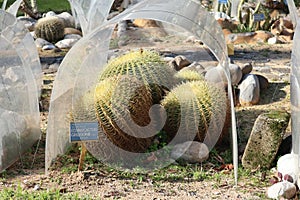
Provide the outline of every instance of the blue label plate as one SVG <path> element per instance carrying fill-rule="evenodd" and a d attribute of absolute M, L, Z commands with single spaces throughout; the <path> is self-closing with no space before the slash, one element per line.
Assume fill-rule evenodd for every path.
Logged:
<path fill-rule="evenodd" d="M 263 13 L 257 13 L 259 14 L 255 14 L 253 15 L 254 19 L 254 22 L 261 21 L 265 20 L 265 17 Z"/>
<path fill-rule="evenodd" d="M 98 140 L 98 122 L 71 122 L 70 125 L 70 140 L 71 142 L 86 141 L 93 141 Z"/>

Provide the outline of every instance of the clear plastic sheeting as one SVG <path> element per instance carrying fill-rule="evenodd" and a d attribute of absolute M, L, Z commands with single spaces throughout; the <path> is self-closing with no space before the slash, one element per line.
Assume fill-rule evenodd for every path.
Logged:
<path fill-rule="evenodd" d="M 6 8 L 7 0 L 4 0 L 2 4 L 2 10 L 4 10 Z"/>
<path fill-rule="evenodd" d="M 1 32 L 0 43 L 0 115 L 0 171 L 4 170 L 12 164 L 39 139 L 40 135 L 40 120 L 38 101 L 39 86 L 37 86 L 37 80 L 41 81 L 41 68 L 36 48 L 32 37 L 22 22 L 17 21 L 16 17 L 0 9 L 0 31 Z"/>
<path fill-rule="evenodd" d="M 117 24 L 126 20 L 143 19 L 150 19 L 158 21 L 165 25 L 164 27 L 177 27 L 177 30 L 183 30 L 194 36 L 205 44 L 211 51 L 217 59 L 219 63 L 224 69 L 230 86 L 231 81 L 229 76 L 227 51 L 224 37 L 220 27 L 213 17 L 198 3 L 194 1 L 184 0 L 180 0 L 176 1 L 172 0 L 167 1 L 155 0 L 143 1 L 131 7 L 82 38 L 68 53 L 60 66 L 59 70 L 54 83 L 53 92 L 51 97 L 46 145 L 46 169 L 47 171 L 51 163 L 59 154 L 63 154 L 70 145 L 69 138 L 69 133 L 70 121 L 75 119 L 72 113 L 72 109 L 76 107 L 79 100 L 83 97 L 88 97 L 88 93 L 94 89 L 98 81 L 99 75 L 103 70 L 109 58 L 109 50 L 112 34 Z M 94 108 L 84 106 L 88 104 L 80 104 L 83 111 L 82 115 L 87 121 L 91 121 L 95 120 Z M 101 155 L 95 155 L 95 149 L 101 149 L 101 142 L 85 142 L 88 149 L 96 158 L 101 159 Z M 233 128 L 234 150 L 237 152 L 237 148 L 235 126 L 235 119 L 233 106 L 233 102 L 231 97 Z M 136 154 L 129 152 L 125 152 L 129 158 L 135 158 Z M 229 87 L 229 96 L 232 96 L 231 87 Z M 237 157 L 235 157 L 235 166 L 237 166 Z M 77 122 L 82 121 L 78 117 Z M 99 136 L 102 132 L 100 127 Z M 88 98 L 84 99 L 89 102 Z"/>
<path fill-rule="evenodd" d="M 286 0 L 286 2 L 287 2 L 290 13 L 291 19 L 293 23 L 294 27 L 296 27 L 298 19 L 297 9 L 295 5 L 294 0 Z"/>
<path fill-rule="evenodd" d="M 5 10 L 15 16 L 17 15 L 17 12 L 19 8 L 21 3 L 23 0 L 17 0 L 11 5 L 10 6 L 10 7 Z"/>
<path fill-rule="evenodd" d="M 69 0 L 72 9 L 73 15 L 74 16 L 76 20 L 74 21 L 79 22 L 79 23 L 83 32 L 83 34 L 87 34 L 100 25 L 107 19 L 109 12 L 114 1 L 115 0 L 107 0 L 103 1 L 95 0 Z"/>
<path fill-rule="evenodd" d="M 292 141 L 293 145 L 292 146 L 292 152 L 296 154 L 299 155 L 300 147 L 300 131 L 299 133 L 300 127 L 300 49 L 298 45 L 300 41 L 300 29 L 299 24 L 297 27 L 297 23 L 298 25 L 300 20 L 298 16 L 296 7 L 293 0 L 287 0 L 289 11 L 290 11 L 291 19 L 295 28 L 293 45 L 291 59 L 291 68 L 290 81 L 291 87 L 290 85 L 291 105 L 291 123 Z M 298 166 L 298 170 L 297 174 L 298 176 L 298 180 L 299 182 L 300 163 L 300 159 L 298 155 L 298 160 L 297 159 Z"/>

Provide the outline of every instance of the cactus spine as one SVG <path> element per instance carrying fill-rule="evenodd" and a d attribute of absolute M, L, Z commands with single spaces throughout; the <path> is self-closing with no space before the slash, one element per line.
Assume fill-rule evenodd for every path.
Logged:
<path fill-rule="evenodd" d="M 135 129 L 131 126 L 131 122 L 140 126 L 145 126 L 150 123 L 150 119 L 148 112 L 152 104 L 152 102 L 150 90 L 134 78 L 125 76 L 118 76 L 103 80 L 96 86 L 94 96 L 94 108 L 98 121 L 108 138 L 117 146 L 125 150 L 135 152 L 142 152 L 146 150 L 151 143 L 152 139 L 151 137 L 145 137 L 143 138 L 135 137 Z"/>
<path fill-rule="evenodd" d="M 100 80 L 116 75 L 128 75 L 134 77 L 143 82 L 146 86 L 150 88 L 152 93 L 153 103 L 159 103 L 162 98 L 165 94 L 165 90 L 167 90 L 177 83 L 174 78 L 175 70 L 171 69 L 166 62 L 163 61 L 158 52 L 147 50 L 142 50 L 138 51 L 133 51 L 112 60 L 106 65 L 103 71 L 100 76 Z"/>
<path fill-rule="evenodd" d="M 54 43 L 60 40 L 64 37 L 64 27 L 65 29 L 64 23 L 62 20 L 57 17 L 53 16 L 49 16 L 51 17 L 47 17 L 39 19 L 35 27 L 35 36 L 39 38 L 42 38 L 52 43 Z"/>
<path fill-rule="evenodd" d="M 205 138 L 210 125 L 215 125 L 217 121 L 217 126 L 222 126 L 225 122 L 227 106 L 227 98 L 225 92 L 218 88 L 204 81 L 192 81 L 180 85 L 171 90 L 168 94 L 162 101 L 162 105 L 165 109 L 167 113 L 167 121 L 164 129 L 168 135 L 170 141 L 176 134 L 180 134 L 181 141 L 177 142 L 182 142 L 195 139 L 202 142 Z M 184 132 L 178 130 L 180 126 L 186 127 Z M 215 134 L 217 138 L 221 132 L 215 133 L 211 130 L 210 134 Z M 214 135 L 209 135 L 206 137 L 214 138 Z M 195 132 L 189 130 L 195 130 Z"/>
<path fill-rule="evenodd" d="M 178 71 L 175 75 L 176 78 L 178 79 L 182 82 L 199 81 L 204 80 L 204 77 L 202 75 L 195 71 L 191 70 L 182 70 Z"/>

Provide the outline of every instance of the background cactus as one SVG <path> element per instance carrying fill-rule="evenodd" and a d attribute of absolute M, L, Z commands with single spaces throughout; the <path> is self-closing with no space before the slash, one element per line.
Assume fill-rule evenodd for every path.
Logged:
<path fill-rule="evenodd" d="M 164 129 L 168 136 L 169 142 L 176 134 L 181 140 L 176 142 L 183 142 L 191 140 L 197 140 L 202 142 L 206 136 L 209 126 L 217 127 L 221 131 L 220 126 L 225 125 L 226 126 L 228 122 L 226 119 L 228 115 L 227 110 L 227 104 L 228 100 L 224 91 L 213 85 L 212 85 L 205 81 L 193 81 L 191 82 L 184 83 L 171 90 L 161 103 L 167 113 L 167 121 Z M 220 132 L 211 131 L 207 138 L 211 141 L 217 141 L 214 139 L 219 137 Z M 179 130 L 180 125 L 183 130 Z"/>
<path fill-rule="evenodd" d="M 204 80 L 204 77 L 202 75 L 195 71 L 191 70 L 182 70 L 178 71 L 175 75 L 175 77 L 181 81 L 182 82 L 197 81 Z"/>
<path fill-rule="evenodd" d="M 140 51 L 133 51 L 111 60 L 105 67 L 103 71 L 100 76 L 100 80 L 116 75 L 128 75 L 136 78 L 144 83 L 148 87 L 151 89 L 153 103 L 159 103 L 160 101 L 167 91 L 177 83 L 175 77 L 174 79 L 175 70 L 171 69 L 165 61 L 164 62 L 158 52 L 154 51 L 146 50 L 141 49 Z"/>
<path fill-rule="evenodd" d="M 53 16 L 49 16 L 51 17 L 40 18 L 35 26 L 35 36 L 39 38 L 42 38 L 52 43 L 54 43 L 64 38 L 64 28 L 65 28 L 63 20 L 60 19 L 60 18 Z"/>

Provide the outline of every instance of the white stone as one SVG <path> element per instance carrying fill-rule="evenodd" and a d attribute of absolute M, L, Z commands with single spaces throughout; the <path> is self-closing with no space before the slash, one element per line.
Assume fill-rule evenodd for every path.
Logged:
<path fill-rule="evenodd" d="M 205 161 L 209 156 L 209 150 L 207 146 L 203 143 L 198 142 L 194 141 L 188 141 L 183 143 L 175 145 L 172 150 L 171 153 L 171 158 L 175 160 L 177 160 L 179 159 L 188 163 L 199 163 Z"/>
<path fill-rule="evenodd" d="M 64 39 L 60 41 L 58 41 L 55 45 L 55 46 L 61 49 L 71 48 L 78 40 L 79 39 Z"/>
<path fill-rule="evenodd" d="M 276 183 L 268 188 L 267 192 L 267 196 L 270 198 L 275 199 L 279 199 L 281 197 L 288 199 L 290 199 L 295 196 L 296 192 L 296 188 L 295 184 L 291 183 L 287 181 L 282 181 L 284 182 L 280 182 Z"/>
<path fill-rule="evenodd" d="M 298 179 L 297 172 L 298 171 L 297 166 L 298 156 L 296 154 L 290 153 L 292 154 L 287 154 L 283 156 L 280 157 L 277 162 L 277 171 L 281 173 L 283 178 L 285 174 L 287 174 L 291 176 L 293 179 L 293 183 L 296 183 L 297 179 Z"/>
<path fill-rule="evenodd" d="M 258 103 L 260 98 L 260 90 L 259 81 L 256 75 L 252 74 L 245 74 L 242 81 L 238 87 L 240 91 L 239 94 L 239 100 L 242 106 L 243 105 L 254 105 Z"/>
<path fill-rule="evenodd" d="M 56 48 L 56 46 L 54 46 L 54 45 L 50 43 L 49 45 L 44 45 L 42 48 L 42 50 L 51 50 Z"/>
<path fill-rule="evenodd" d="M 269 43 L 267 44 L 272 44 L 270 45 L 275 44 L 277 43 L 277 37 L 271 37 L 273 38 L 269 38 L 267 42 Z"/>
<path fill-rule="evenodd" d="M 56 16 L 60 18 L 64 21 L 65 27 L 70 27 L 75 28 L 75 19 L 70 13 L 66 12 L 63 12 L 57 15 Z"/>
<path fill-rule="evenodd" d="M 57 14 L 53 11 L 49 11 L 49 12 L 43 14 L 43 17 L 55 16 Z"/>
<path fill-rule="evenodd" d="M 238 65 L 234 64 L 229 64 L 229 68 L 231 79 L 232 85 L 237 85 L 240 81 L 242 78 L 243 74 L 241 69 Z"/>
<path fill-rule="evenodd" d="M 35 40 L 35 44 L 37 48 L 43 48 L 43 46 L 47 45 L 51 45 L 51 43 L 46 40 L 42 38 L 38 38 Z"/>
<path fill-rule="evenodd" d="M 66 34 L 64 37 L 64 39 L 77 39 L 78 40 L 82 38 L 82 36 L 77 34 Z"/>

